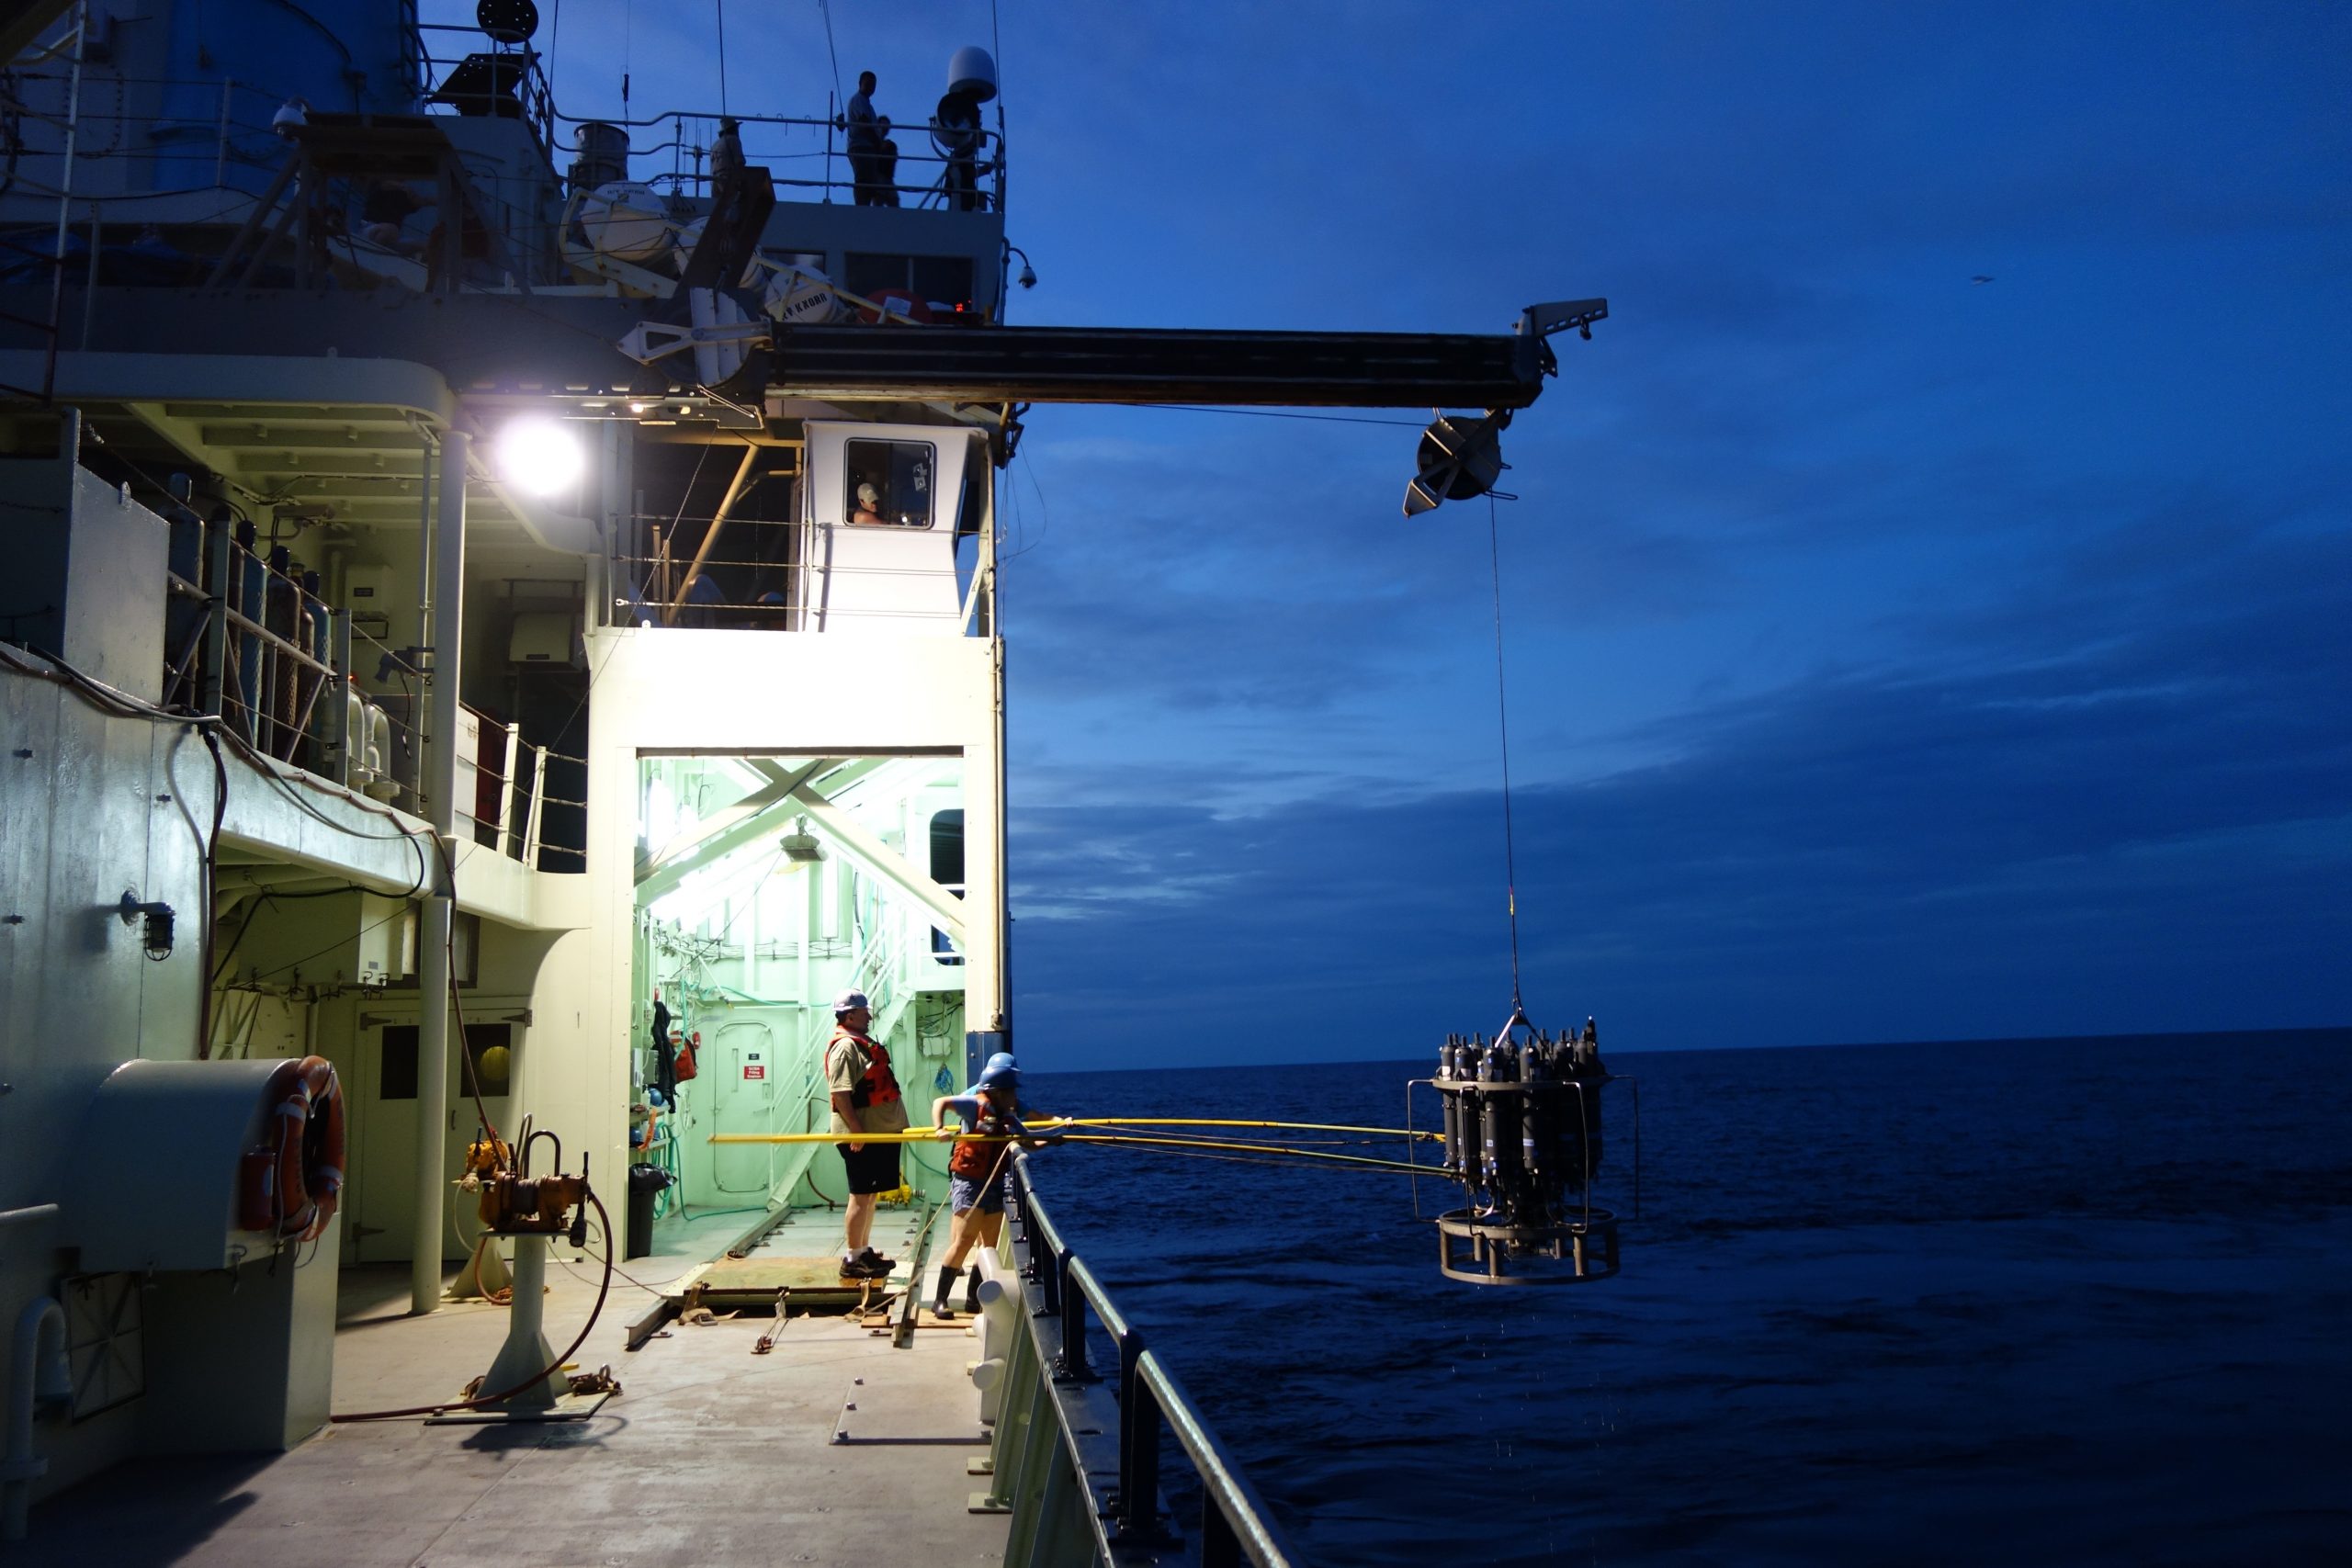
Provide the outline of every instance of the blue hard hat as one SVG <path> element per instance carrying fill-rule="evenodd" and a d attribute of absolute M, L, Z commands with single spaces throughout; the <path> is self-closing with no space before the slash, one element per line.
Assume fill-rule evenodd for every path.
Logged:
<path fill-rule="evenodd" d="M 1009 1089 L 1018 1088 L 1019 1070 L 1016 1060 L 1012 1054 L 1000 1052 L 991 1055 L 985 1064 L 978 1080 L 978 1087 L 984 1089 L 1000 1087 Z"/>

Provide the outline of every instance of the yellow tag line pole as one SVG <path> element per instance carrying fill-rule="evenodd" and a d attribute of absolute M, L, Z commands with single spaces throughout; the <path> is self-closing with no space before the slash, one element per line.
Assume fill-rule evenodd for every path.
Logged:
<path fill-rule="evenodd" d="M 1295 1148 L 1271 1143 L 1158 1136 L 1123 1136 L 1114 1133 L 1063 1134 L 1054 1129 L 1073 1123 L 1038 1123 L 1024 1135 L 1026 1139 L 1056 1138 L 1065 1142 L 1117 1145 L 1151 1150 L 1212 1149 L 1258 1155 L 1280 1155 L 1404 1172 L 1433 1170 L 1407 1162 Z M 711 1134 L 707 1142 L 721 1145 L 823 1143 L 906 1144 L 940 1141 L 936 1129 L 910 1129 L 899 1133 L 862 1134 L 854 1140 L 839 1134 Z M 955 1142 L 1003 1143 L 1023 1141 L 1023 1136 L 957 1134 Z"/>
<path fill-rule="evenodd" d="M 852 1134 L 830 1132 L 819 1133 L 756 1134 L 711 1134 L 707 1141 L 716 1145 L 763 1145 L 817 1143 L 899 1144 L 939 1141 L 936 1128 L 911 1128 L 899 1133 L 865 1133 Z M 1010 1135 L 957 1134 L 958 1140 L 978 1142 L 1015 1142 Z M 1031 1137 L 1048 1135 L 1032 1132 Z"/>
<path fill-rule="evenodd" d="M 1299 1131 L 1330 1131 L 1442 1142 L 1442 1134 L 1430 1131 L 1261 1120 L 1119 1117 L 1115 1118 L 1053 1118 L 1030 1123 L 1030 1136 L 1052 1135 L 1057 1129 L 1082 1127 L 1115 1129 L 1124 1127 L 1167 1126 L 1257 1128 Z M 828 1132 L 785 1134 L 712 1134 L 708 1141 L 719 1144 L 763 1144 L 853 1141 L 848 1135 Z M 912 1142 L 935 1140 L 937 1128 L 910 1128 L 900 1134 L 865 1134 L 853 1140 L 862 1142 Z M 958 1138 L 979 1139 L 984 1135 L 958 1133 Z"/>

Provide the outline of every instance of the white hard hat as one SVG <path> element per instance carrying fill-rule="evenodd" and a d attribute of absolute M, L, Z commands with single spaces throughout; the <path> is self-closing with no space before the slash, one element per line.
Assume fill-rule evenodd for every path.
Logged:
<path fill-rule="evenodd" d="M 879 494 L 876 487 L 870 483 L 863 483 L 858 486 L 856 493 L 859 502 L 870 507 L 878 505 Z"/>
<path fill-rule="evenodd" d="M 862 991 L 853 987 L 844 991 L 838 997 L 833 1009 L 837 1016 L 854 1010 L 871 1010 L 869 998 Z"/>

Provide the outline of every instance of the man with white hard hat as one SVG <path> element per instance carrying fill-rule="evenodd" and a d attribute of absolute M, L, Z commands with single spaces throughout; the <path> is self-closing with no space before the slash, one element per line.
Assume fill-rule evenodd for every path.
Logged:
<path fill-rule="evenodd" d="M 842 1275 L 846 1279 L 887 1277 L 893 1264 L 869 1245 L 878 1194 L 901 1186 L 899 1142 L 865 1142 L 859 1135 L 903 1133 L 910 1122 L 887 1049 L 867 1035 L 872 1020 L 869 998 L 854 987 L 842 992 L 834 1004 L 836 1028 L 823 1055 L 832 1115 L 831 1131 L 837 1135 L 848 1181 Z"/>

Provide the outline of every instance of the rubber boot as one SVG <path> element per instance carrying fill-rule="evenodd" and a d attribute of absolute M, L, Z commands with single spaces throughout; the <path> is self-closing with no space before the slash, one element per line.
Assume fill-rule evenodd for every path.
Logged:
<path fill-rule="evenodd" d="M 967 1314 L 977 1314 L 980 1309 L 978 1293 L 981 1281 L 980 1270 L 975 1263 L 969 1269 L 964 1299 L 964 1311 Z"/>
<path fill-rule="evenodd" d="M 942 1265 L 938 1270 L 934 1301 L 934 1314 L 943 1317 L 950 1315 L 949 1298 L 952 1286 L 959 1270 L 952 1266 Z"/>

